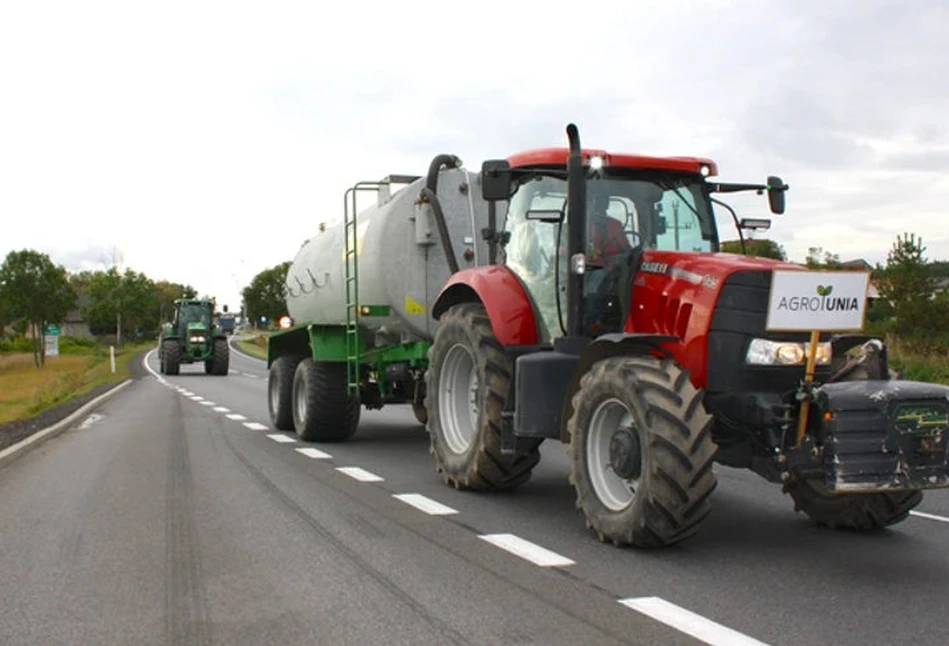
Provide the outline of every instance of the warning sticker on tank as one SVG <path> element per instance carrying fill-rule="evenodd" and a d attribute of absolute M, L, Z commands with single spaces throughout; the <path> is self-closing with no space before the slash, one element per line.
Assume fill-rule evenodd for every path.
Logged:
<path fill-rule="evenodd" d="M 408 314 L 424 314 L 426 310 L 425 306 L 419 303 L 414 299 L 410 296 L 406 295 L 405 300 L 405 309 Z"/>

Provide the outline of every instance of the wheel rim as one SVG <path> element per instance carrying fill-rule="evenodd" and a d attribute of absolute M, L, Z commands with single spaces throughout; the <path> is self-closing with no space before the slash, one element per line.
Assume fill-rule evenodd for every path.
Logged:
<path fill-rule="evenodd" d="M 301 424 L 305 423 L 307 410 L 307 394 L 304 380 L 300 379 L 297 383 L 293 393 L 294 405 L 296 416 L 296 420 Z"/>
<path fill-rule="evenodd" d="M 467 348 L 459 343 L 448 350 L 440 375 L 438 400 L 442 431 L 449 449 L 456 454 L 461 454 L 468 450 L 477 435 L 479 409 L 477 399 L 477 394 L 479 385 L 475 361 Z"/>
<path fill-rule="evenodd" d="M 603 401 L 594 412 L 590 422 L 586 442 L 586 465 L 591 484 L 597 497 L 604 506 L 614 512 L 622 510 L 633 504 L 640 477 L 624 478 L 617 474 L 611 464 L 610 446 L 616 432 L 625 427 L 631 427 L 636 432 L 633 417 L 628 407 L 616 398 Z"/>

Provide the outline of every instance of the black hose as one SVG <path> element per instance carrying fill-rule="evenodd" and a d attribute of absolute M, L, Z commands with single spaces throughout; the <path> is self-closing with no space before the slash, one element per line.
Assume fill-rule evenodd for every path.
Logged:
<path fill-rule="evenodd" d="M 432 159 L 426 179 L 426 186 L 422 188 L 420 194 L 432 207 L 433 213 L 441 242 L 452 275 L 460 269 L 453 247 L 444 214 L 437 196 L 438 173 L 443 166 L 450 168 L 458 168 L 461 164 L 461 160 L 456 156 L 448 154 L 441 154 Z"/>

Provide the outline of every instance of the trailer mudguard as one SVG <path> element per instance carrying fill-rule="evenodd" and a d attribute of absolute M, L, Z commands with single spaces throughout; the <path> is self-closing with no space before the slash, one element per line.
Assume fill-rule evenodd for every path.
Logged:
<path fill-rule="evenodd" d="M 439 295 L 432 310 L 432 316 L 437 320 L 449 307 L 468 302 L 479 302 L 484 305 L 495 336 L 502 346 L 538 345 L 540 338 L 535 310 L 528 293 L 520 279 L 510 268 L 502 265 L 494 265 L 460 270 L 451 276 Z"/>

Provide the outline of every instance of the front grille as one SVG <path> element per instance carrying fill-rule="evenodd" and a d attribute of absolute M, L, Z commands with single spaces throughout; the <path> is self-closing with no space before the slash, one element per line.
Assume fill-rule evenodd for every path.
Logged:
<path fill-rule="evenodd" d="M 771 272 L 767 270 L 745 270 L 730 275 L 720 291 L 708 334 L 708 365 L 707 390 L 714 392 L 785 392 L 795 389 L 804 375 L 804 366 L 748 366 L 744 361 L 748 345 L 753 338 L 763 338 L 779 341 L 808 342 L 809 333 L 765 333 L 771 280 Z M 815 377 L 819 380 L 829 376 L 829 368 L 818 366 Z M 821 341 L 830 340 L 830 334 L 822 334 Z"/>

